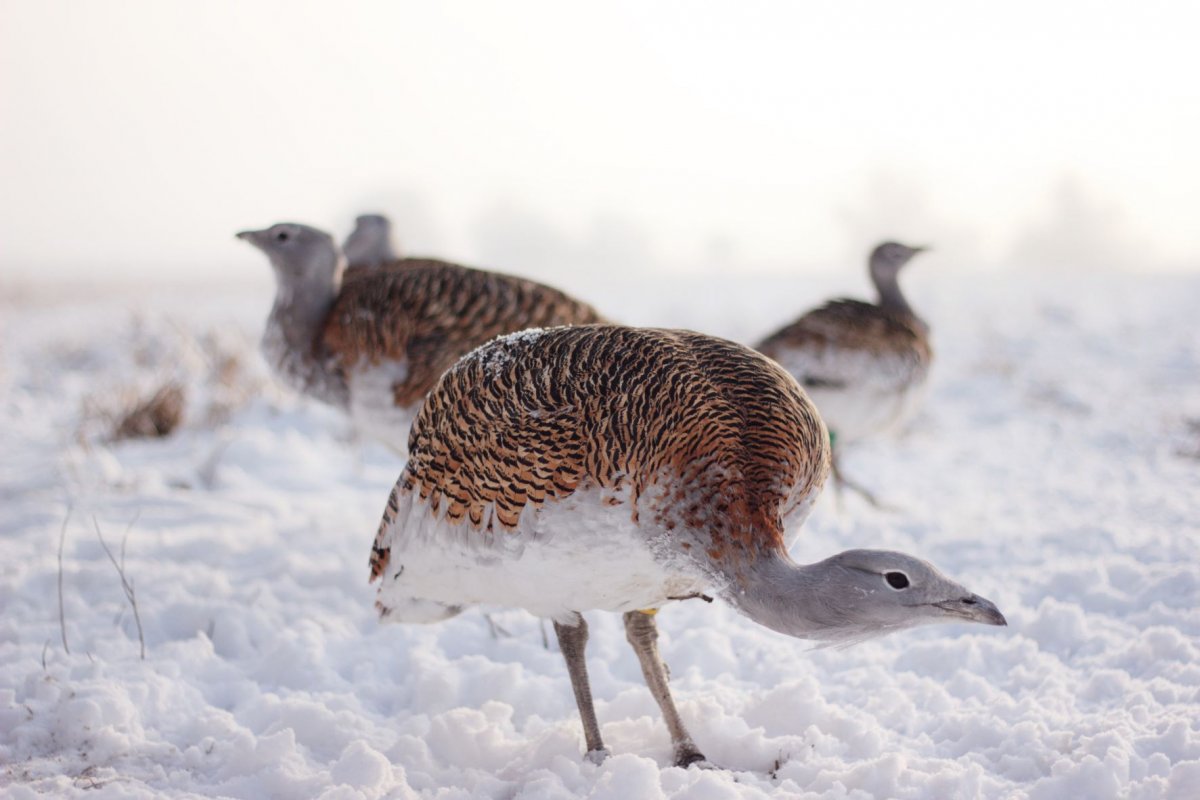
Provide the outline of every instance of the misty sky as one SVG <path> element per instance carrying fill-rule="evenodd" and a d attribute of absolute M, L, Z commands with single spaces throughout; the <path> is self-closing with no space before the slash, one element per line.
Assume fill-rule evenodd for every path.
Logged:
<path fill-rule="evenodd" d="M 298 220 L 344 234 L 358 211 L 381 210 L 394 217 L 404 250 L 544 276 L 563 270 L 799 270 L 859 263 L 880 236 L 933 245 L 946 265 L 1200 270 L 1200 46 L 1200 13 L 1189 3 L 1009 2 L 1005 3 L 563 2 L 21 2 L 0 0 L 0 277 L 235 275 L 262 268 L 262 256 L 232 238 L 236 230 Z"/>

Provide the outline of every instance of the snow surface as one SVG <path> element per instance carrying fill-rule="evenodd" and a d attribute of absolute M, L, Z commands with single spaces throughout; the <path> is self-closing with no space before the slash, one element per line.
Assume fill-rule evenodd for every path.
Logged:
<path fill-rule="evenodd" d="M 808 562 L 850 547 L 888 547 L 920 555 L 1000 606 L 1011 627 L 939 626 L 906 632 L 843 651 L 816 650 L 755 625 L 719 603 L 683 602 L 658 615 L 677 702 L 700 747 L 723 770 L 673 769 L 668 736 L 615 614 L 592 613 L 589 663 L 602 731 L 615 755 L 598 767 L 583 759 L 581 731 L 564 664 L 533 616 L 497 609 L 489 621 L 477 610 L 432 626 L 378 625 L 366 576 L 369 547 L 400 462 L 389 450 L 357 439 L 339 414 L 298 398 L 272 382 L 254 348 L 271 300 L 268 290 L 162 291 L 85 297 L 9 296 L 0 308 L 0 796 L 17 800 L 36 796 L 155 797 L 834 798 L 1197 798 L 1200 788 L 1200 279 L 1095 276 L 1071 280 L 913 272 L 912 300 L 933 326 L 938 356 L 927 405 L 903 437 L 849 450 L 845 468 L 901 510 L 878 512 L 853 497 L 820 501 L 795 549 Z M 831 279 L 795 278 L 732 282 L 709 278 L 575 287 L 605 312 L 634 322 L 691 327 L 749 342 L 838 289 Z M 186 425 L 167 440 L 105 442 L 109 416 L 170 376 L 190 391 Z M 132 583 L 147 649 L 140 661 L 137 625 L 96 524 Z M 61 574 L 67 653 L 59 624 L 57 549 L 67 515 Z"/>

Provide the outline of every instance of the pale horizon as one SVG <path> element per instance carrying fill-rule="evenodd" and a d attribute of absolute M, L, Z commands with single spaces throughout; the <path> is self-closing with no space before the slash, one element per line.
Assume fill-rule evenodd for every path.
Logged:
<path fill-rule="evenodd" d="M 402 250 L 543 277 L 574 271 L 775 273 L 860 268 L 871 245 L 885 237 L 934 246 L 937 264 L 964 267 L 1200 272 L 1194 217 L 1200 201 L 1200 58 L 1190 40 L 1200 14 L 1183 3 L 1103 8 L 1081 2 L 995 6 L 956 3 L 791 5 L 765 3 L 441 4 L 430 7 L 411 3 L 87 4 L 3 2 L 0 143 L 0 277 L 20 280 L 232 277 L 261 267 L 261 255 L 232 238 L 235 231 L 285 220 L 305 222 L 344 237 L 357 213 L 376 210 L 392 217 Z"/>

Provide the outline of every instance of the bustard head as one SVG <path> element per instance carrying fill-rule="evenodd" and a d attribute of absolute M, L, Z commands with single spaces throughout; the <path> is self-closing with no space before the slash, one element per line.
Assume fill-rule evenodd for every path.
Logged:
<path fill-rule="evenodd" d="M 929 248 L 921 246 L 909 246 L 889 241 L 878 245 L 872 252 L 869 259 L 870 272 L 875 279 L 894 279 L 902 267 L 906 265 L 913 256 Z"/>
<path fill-rule="evenodd" d="M 918 625 L 942 622 L 970 622 L 991 625 L 1008 624 L 996 605 L 946 576 L 930 563 L 913 556 L 892 551 L 860 549 L 846 551 L 811 565 L 797 566 L 790 559 L 776 558 L 764 560 L 744 590 L 731 599 L 752 618 L 780 632 L 837 646 L 847 645 Z"/>
<path fill-rule="evenodd" d="M 252 244 L 267 256 L 274 269 L 280 290 L 303 286 L 331 286 L 338 281 L 343 260 L 336 244 L 329 234 L 309 226 L 295 223 L 278 223 L 266 229 L 240 232 L 236 237 Z"/>
<path fill-rule="evenodd" d="M 387 217 L 379 214 L 365 214 L 357 217 L 355 227 L 344 243 L 343 249 L 348 265 L 375 267 L 396 259 L 391 240 L 391 223 Z"/>

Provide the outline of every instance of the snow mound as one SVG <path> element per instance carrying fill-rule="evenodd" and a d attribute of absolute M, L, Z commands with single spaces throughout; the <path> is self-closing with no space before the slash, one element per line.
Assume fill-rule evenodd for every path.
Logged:
<path fill-rule="evenodd" d="M 538 620 L 516 611 L 471 612 L 434 626 L 379 626 L 367 580 L 367 557 L 378 519 L 401 465 L 390 450 L 358 440 L 341 416 L 278 389 L 253 349 L 270 298 L 244 295 L 160 292 L 131 308 L 118 297 L 6 307 L 0 320 L 0 791 L 2 796 L 413 798 L 417 797 L 614 798 L 1189 798 L 1200 797 L 1200 340 L 1196 278 L 1095 278 L 1085 294 L 1026 277 L 938 276 L 912 286 L 912 299 L 933 326 L 938 359 L 927 406 L 905 435 L 850 450 L 845 468 L 902 511 L 880 513 L 847 496 L 843 509 L 823 498 L 793 554 L 808 562 L 851 547 L 888 547 L 918 554 L 999 605 L 1010 628 L 943 626 L 906 632 L 843 651 L 818 650 L 757 627 L 721 604 L 681 603 L 658 616 L 680 711 L 716 770 L 671 768 L 668 735 L 615 615 L 591 614 L 590 668 L 603 733 L 614 755 L 598 767 L 583 759 L 581 731 L 563 661 Z M 752 340 L 827 296 L 811 281 L 641 281 L 596 287 L 587 296 L 615 317 Z M 163 440 L 110 441 L 101 409 L 167 376 L 187 387 L 188 405 L 181 428 Z M 96 531 L 100 530 L 137 598 L 137 616 Z"/>

